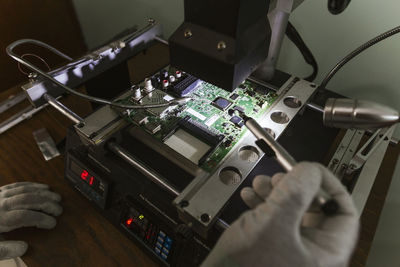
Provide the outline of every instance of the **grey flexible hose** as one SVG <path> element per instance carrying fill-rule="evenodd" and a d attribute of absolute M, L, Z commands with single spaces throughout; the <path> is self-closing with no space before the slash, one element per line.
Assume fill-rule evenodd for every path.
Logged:
<path fill-rule="evenodd" d="M 400 26 L 398 26 L 388 31 L 383 33 L 367 42 L 362 45 L 353 51 L 344 58 L 329 72 L 321 83 L 320 86 L 321 88 L 325 88 L 328 83 L 332 78 L 345 64 L 365 50 L 372 46 L 389 37 L 400 32 Z"/>

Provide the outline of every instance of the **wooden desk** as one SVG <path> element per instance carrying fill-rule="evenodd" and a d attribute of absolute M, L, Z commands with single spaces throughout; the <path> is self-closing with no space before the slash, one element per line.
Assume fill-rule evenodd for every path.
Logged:
<path fill-rule="evenodd" d="M 59 193 L 63 199 L 61 203 L 64 209 L 63 214 L 57 218 L 58 224 L 53 230 L 46 230 L 31 228 L 19 229 L 4 235 L 7 240 L 24 240 L 30 245 L 27 252 L 22 258 L 28 266 L 156 266 L 156 264 L 137 247 L 99 214 L 94 210 L 89 201 L 70 187 L 64 180 L 64 157 L 60 156 L 47 162 L 44 159 L 33 138 L 32 132 L 41 128 L 46 128 L 56 143 L 64 138 L 67 126 L 71 123 L 51 107 L 47 107 L 30 119 L 18 125 L 0 136 L 0 185 L 23 181 L 38 182 L 48 184 L 52 190 Z M 64 103 L 82 116 L 90 112 L 89 104 L 78 98 L 69 96 Z M 17 111 L 28 105 L 27 101 L 0 115 L 0 122 Z M 0 94 L 0 101 L 5 100 L 9 95 L 21 91 L 17 86 Z"/>

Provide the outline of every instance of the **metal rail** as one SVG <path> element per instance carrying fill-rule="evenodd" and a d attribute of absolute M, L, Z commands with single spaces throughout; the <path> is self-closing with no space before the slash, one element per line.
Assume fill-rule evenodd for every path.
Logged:
<path fill-rule="evenodd" d="M 84 122 L 83 121 L 83 119 L 78 115 L 71 110 L 60 102 L 55 99 L 55 98 L 48 94 L 44 94 L 43 96 L 50 105 L 56 109 L 61 113 L 67 117 L 76 124 Z"/>

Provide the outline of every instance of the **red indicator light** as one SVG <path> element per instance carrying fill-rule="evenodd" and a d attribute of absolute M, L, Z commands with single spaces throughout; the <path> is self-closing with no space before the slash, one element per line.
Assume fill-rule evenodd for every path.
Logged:
<path fill-rule="evenodd" d="M 93 176 L 92 176 L 90 181 L 90 185 L 94 184 L 93 183 Z"/>
<path fill-rule="evenodd" d="M 126 222 L 126 223 L 129 227 L 132 223 L 133 221 L 133 218 L 129 218 Z"/>
<path fill-rule="evenodd" d="M 87 175 L 88 177 L 88 172 L 85 170 L 83 170 L 81 174 L 81 178 L 84 180 L 86 180 Z"/>
<path fill-rule="evenodd" d="M 150 237 L 150 235 L 148 233 L 146 237 L 148 240 Z"/>

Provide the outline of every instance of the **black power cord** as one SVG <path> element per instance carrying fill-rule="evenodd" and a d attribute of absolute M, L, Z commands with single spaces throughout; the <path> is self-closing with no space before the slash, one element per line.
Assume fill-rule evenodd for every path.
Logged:
<path fill-rule="evenodd" d="M 312 74 L 305 78 L 304 79 L 311 82 L 315 79 L 318 73 L 318 65 L 316 60 L 312 53 L 303 40 L 299 33 L 290 21 L 288 21 L 288 24 L 286 30 L 286 34 L 287 36 L 299 50 L 301 53 L 304 59 L 308 64 L 312 66 L 313 70 Z"/>
<path fill-rule="evenodd" d="M 351 1 L 352 0 L 328 0 L 328 10 L 329 10 L 331 14 L 336 15 L 342 13 L 347 7 Z"/>

